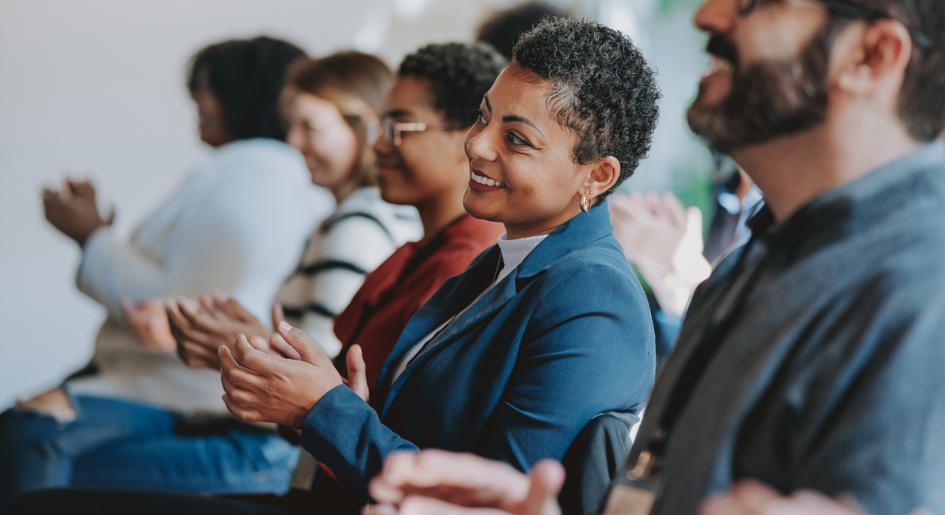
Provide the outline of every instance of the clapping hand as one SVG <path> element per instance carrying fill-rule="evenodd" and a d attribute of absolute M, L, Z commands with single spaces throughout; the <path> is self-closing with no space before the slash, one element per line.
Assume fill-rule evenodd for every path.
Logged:
<path fill-rule="evenodd" d="M 300 359 L 290 359 L 271 354 L 257 348 L 243 335 L 239 336 L 234 347 L 220 346 L 219 351 L 224 391 L 223 399 L 230 412 L 239 419 L 248 422 L 270 422 L 300 430 L 307 414 L 324 395 L 340 385 L 346 385 L 363 399 L 367 399 L 368 394 L 364 364 L 359 345 L 352 346 L 347 356 L 349 381 L 345 381 L 335 368 L 331 359 L 302 331 L 282 321 L 276 333 L 271 336 L 268 343 L 273 348 L 290 347 L 298 353 Z"/>
<path fill-rule="evenodd" d="M 489 460 L 469 454 L 461 454 L 435 450 L 427 450 L 417 453 L 394 453 L 386 460 L 382 471 L 370 484 L 370 494 L 379 504 L 366 507 L 363 515 L 433 515 L 560 515 L 561 511 L 556 500 L 564 481 L 564 470 L 560 464 L 549 460 L 538 462 L 528 477 L 504 463 Z"/>
<path fill-rule="evenodd" d="M 110 225 L 114 220 L 114 211 L 108 219 L 102 218 L 99 209 L 95 187 L 89 180 L 74 180 L 68 179 L 59 189 L 45 188 L 42 195 L 45 217 L 55 228 L 81 246 L 84 246 L 88 238 L 98 229 Z"/>
<path fill-rule="evenodd" d="M 160 300 L 149 300 L 135 303 L 127 299 L 122 299 L 122 306 L 125 318 L 129 326 L 144 347 L 157 352 L 170 352 L 175 350 L 176 343 L 170 329 L 164 302 Z"/>
<path fill-rule="evenodd" d="M 235 299 L 222 295 L 200 296 L 196 299 L 177 299 L 167 301 L 167 316 L 179 355 L 187 366 L 220 369 L 218 350 L 220 346 L 228 346 L 232 348 L 240 334 L 246 335 L 248 341 L 260 349 L 267 349 L 270 332 L 259 320 Z M 299 359 L 298 353 L 288 345 L 270 349 L 285 357 Z M 280 307 L 276 304 L 273 308 L 273 323 L 277 324 L 282 320 Z"/>
<path fill-rule="evenodd" d="M 681 316 L 696 287 L 711 274 L 711 265 L 703 258 L 702 215 L 697 207 L 685 208 L 673 194 L 658 195 L 613 195 L 610 201 L 611 216 L 615 229 L 615 236 L 624 248 L 628 258 L 637 267 L 644 278 L 650 285 L 661 308 L 670 315 Z"/>

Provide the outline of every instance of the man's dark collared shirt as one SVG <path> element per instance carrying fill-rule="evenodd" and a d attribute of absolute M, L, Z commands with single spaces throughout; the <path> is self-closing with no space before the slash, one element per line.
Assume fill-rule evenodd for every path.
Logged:
<path fill-rule="evenodd" d="M 766 210 L 753 219 L 753 241 L 724 261 L 694 296 L 676 348 L 659 378 L 629 462 L 650 447 L 666 417 L 669 398 L 684 399 L 664 442 L 661 487 L 653 513 L 663 515 L 694 514 L 705 497 L 726 490 L 738 479 L 755 478 L 786 493 L 811 488 L 833 495 L 850 494 L 870 513 L 897 515 L 921 506 L 945 514 L 945 210 L 945 146 L 936 142 L 816 199 L 776 226 Z M 683 396 L 671 392 L 689 382 Z"/>

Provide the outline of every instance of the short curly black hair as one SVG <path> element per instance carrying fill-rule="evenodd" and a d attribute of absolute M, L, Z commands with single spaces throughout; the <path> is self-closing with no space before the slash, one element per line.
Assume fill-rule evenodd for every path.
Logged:
<path fill-rule="evenodd" d="M 434 108 L 443 113 L 446 122 L 464 127 L 471 126 L 478 116 L 480 105 L 483 97 L 507 63 L 501 55 L 488 45 L 479 43 L 450 43 L 426 45 L 405 57 L 398 69 L 398 76 L 410 76 L 429 80 L 432 84 L 433 102 Z"/>
<path fill-rule="evenodd" d="M 228 40 L 207 46 L 196 53 L 190 62 L 187 85 L 192 95 L 199 87 L 207 87 L 221 104 L 226 128 L 229 134 L 238 140 L 252 138 L 266 138 L 285 140 L 286 132 L 278 111 L 278 98 L 285 82 L 289 65 L 298 58 L 305 56 L 305 52 L 297 46 L 286 41 L 266 36 L 261 36 L 250 39 Z"/>
<path fill-rule="evenodd" d="M 552 83 L 548 98 L 550 108 L 562 125 L 571 129 L 580 137 L 573 151 L 573 158 L 577 163 L 586 164 L 602 157 L 613 156 L 621 163 L 621 174 L 615 186 L 603 194 L 602 199 L 633 174 L 639 163 L 648 153 L 658 118 L 658 102 L 660 95 L 654 72 L 630 38 L 617 31 L 591 21 L 558 18 L 545 20 L 520 38 L 513 51 L 513 65 L 523 68 Z"/>

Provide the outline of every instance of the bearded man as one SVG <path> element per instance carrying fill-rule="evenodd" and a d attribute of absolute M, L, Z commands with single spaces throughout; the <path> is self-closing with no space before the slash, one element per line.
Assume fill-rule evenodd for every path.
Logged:
<path fill-rule="evenodd" d="M 868 513 L 898 515 L 919 508 L 945 514 L 945 446 L 940 435 L 945 434 L 945 344 L 945 147 L 937 140 L 945 126 L 945 6 L 941 0 L 706 0 L 695 17 L 696 26 L 708 33 L 713 64 L 687 117 L 693 130 L 744 168 L 766 197 L 767 207 L 750 222 L 753 235 L 749 243 L 723 261 L 694 295 L 675 350 L 658 379 L 627 467 L 611 490 L 607 513 L 638 514 L 736 513 L 852 513 L 857 509 L 826 503 L 827 497 L 851 496 Z M 394 456 L 372 490 L 377 499 L 412 514 L 427 502 L 440 503 L 436 513 L 475 513 L 454 505 L 474 503 L 517 513 L 554 513 L 553 493 L 561 484 L 561 470 L 553 464 L 539 464 L 530 479 L 464 456 Z M 705 506 L 705 498 L 730 493 Z M 811 491 L 792 500 L 781 496 Z"/>

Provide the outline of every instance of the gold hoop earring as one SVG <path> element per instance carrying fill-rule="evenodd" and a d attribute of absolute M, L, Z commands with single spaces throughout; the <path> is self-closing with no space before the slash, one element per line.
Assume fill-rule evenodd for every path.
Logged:
<path fill-rule="evenodd" d="M 585 213 L 589 212 L 589 211 L 591 207 L 591 202 L 590 198 L 586 195 L 582 195 L 580 203 L 580 207 L 581 211 Z"/>

